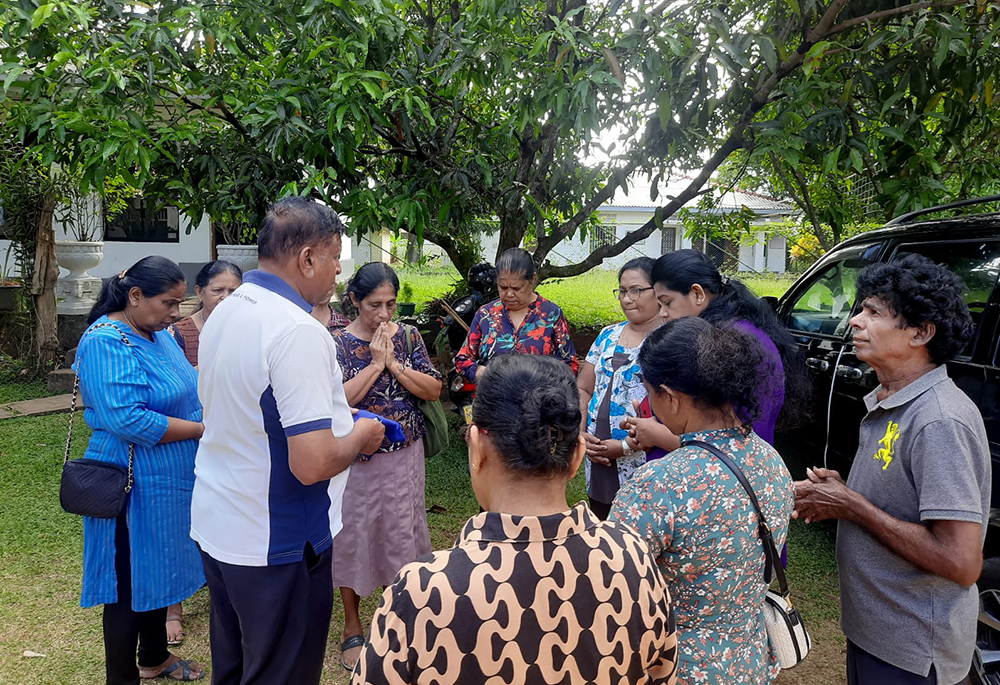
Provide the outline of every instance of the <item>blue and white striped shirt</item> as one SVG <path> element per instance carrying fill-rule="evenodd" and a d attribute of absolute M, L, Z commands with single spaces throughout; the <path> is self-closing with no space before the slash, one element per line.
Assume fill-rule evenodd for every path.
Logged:
<path fill-rule="evenodd" d="M 88 331 L 82 337 L 73 366 L 79 376 L 86 423 L 93 432 L 84 456 L 128 466 L 128 443 L 134 443 L 134 482 L 126 513 L 129 530 L 133 611 L 146 611 L 167 606 L 191 596 L 205 581 L 199 551 L 189 536 L 191 498 L 197 440 L 188 440 L 158 445 L 168 426 L 167 416 L 201 422 L 201 407 L 197 394 L 197 373 L 168 331 L 155 332 L 152 343 L 119 321 L 112 324 L 127 335 L 132 346 L 127 346 L 118 332 L 107 327 Z M 115 573 L 115 520 L 84 517 L 84 564 L 81 603 L 84 607 L 117 602 L 117 583 Z M 102 316 L 94 325 L 110 320 Z"/>

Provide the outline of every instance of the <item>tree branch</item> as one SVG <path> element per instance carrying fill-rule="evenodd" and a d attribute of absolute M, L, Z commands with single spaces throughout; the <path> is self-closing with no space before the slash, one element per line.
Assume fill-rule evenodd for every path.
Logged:
<path fill-rule="evenodd" d="M 833 26 L 827 31 L 825 35 L 834 35 L 859 25 L 874 22 L 883 19 L 923 9 L 936 9 L 960 5 L 969 4 L 968 0 L 947 0 L 943 2 L 919 2 L 858 17 Z"/>
<path fill-rule="evenodd" d="M 556 266 L 546 263 L 539 270 L 540 279 L 577 275 L 597 266 L 606 258 L 617 256 L 637 242 L 646 238 L 661 224 L 663 218 L 671 216 L 697 195 L 700 189 L 728 156 L 744 145 L 744 133 L 756 114 L 765 107 L 774 89 L 783 78 L 800 66 L 810 47 L 827 36 L 837 16 L 852 0 L 834 0 L 814 28 L 808 31 L 800 45 L 755 92 L 753 98 L 740 118 L 733 126 L 729 135 L 717 151 L 705 164 L 697 176 L 681 193 L 665 206 L 658 208 L 653 218 L 641 227 L 629 233 L 617 244 L 600 247 L 580 263 L 564 266 Z M 544 258 L 553 247 L 565 237 L 565 225 L 547 237 L 544 245 L 548 249 L 542 254 L 536 253 L 536 263 Z M 606 197 L 591 209 L 591 213 L 605 201 Z M 540 239 L 539 251 L 544 247 Z M 578 221 L 578 226 L 589 214 Z M 579 214 L 569 221 L 577 220 Z"/>

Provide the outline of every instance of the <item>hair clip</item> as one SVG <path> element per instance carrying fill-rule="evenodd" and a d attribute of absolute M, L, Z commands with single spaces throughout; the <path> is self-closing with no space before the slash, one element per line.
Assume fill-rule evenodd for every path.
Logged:
<path fill-rule="evenodd" d="M 549 427 L 550 449 L 550 455 L 554 457 L 556 453 L 561 432 L 558 428 L 551 426 Z"/>
<path fill-rule="evenodd" d="M 123 280 L 126 276 L 128 269 L 123 269 L 118 275 L 119 280 Z"/>
<path fill-rule="evenodd" d="M 731 285 L 731 280 L 729 276 L 724 274 L 720 276 L 721 283 L 723 286 L 727 286 Z"/>

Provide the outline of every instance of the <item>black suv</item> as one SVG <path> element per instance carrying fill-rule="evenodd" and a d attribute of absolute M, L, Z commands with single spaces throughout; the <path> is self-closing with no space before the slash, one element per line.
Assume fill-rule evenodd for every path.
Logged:
<path fill-rule="evenodd" d="M 866 412 L 863 397 L 879 384 L 873 370 L 855 356 L 849 320 L 856 312 L 855 283 L 859 272 L 872 263 L 890 261 L 905 253 L 921 254 L 947 267 L 962 278 L 967 286 L 966 301 L 976 325 L 974 336 L 961 356 L 947 365 L 950 377 L 980 406 L 992 454 L 994 484 L 1000 477 L 1000 287 L 1000 212 L 918 222 L 919 216 L 967 205 L 1000 200 L 997 196 L 919 211 L 894 220 L 884 228 L 860 235 L 837 246 L 810 268 L 775 304 L 778 315 L 802 346 L 814 380 L 810 423 L 776 437 L 776 447 L 785 456 L 794 477 L 803 478 L 805 466 L 822 465 L 838 470 L 845 478 L 857 451 L 859 423 Z M 977 660 L 972 681 L 1000 685 L 1000 594 L 990 594 L 1000 588 L 1000 487 L 994 486 L 985 552 L 987 559 L 979 585 L 983 599 Z"/>

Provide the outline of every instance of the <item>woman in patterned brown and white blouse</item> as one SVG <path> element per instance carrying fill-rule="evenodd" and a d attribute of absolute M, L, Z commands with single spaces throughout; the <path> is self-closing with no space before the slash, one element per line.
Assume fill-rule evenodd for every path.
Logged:
<path fill-rule="evenodd" d="M 574 376 L 567 366 L 552 358 L 532 355 L 504 355 L 493 359 L 479 381 L 468 438 L 472 486 L 484 511 L 467 522 L 455 546 L 405 566 L 383 596 L 352 682 L 356 684 L 413 684 L 542 683 L 674 684 L 677 640 L 670 598 L 647 547 L 634 531 L 620 524 L 599 521 L 583 503 L 568 507 L 565 487 L 581 465 L 586 445 L 580 435 L 581 410 Z"/>

